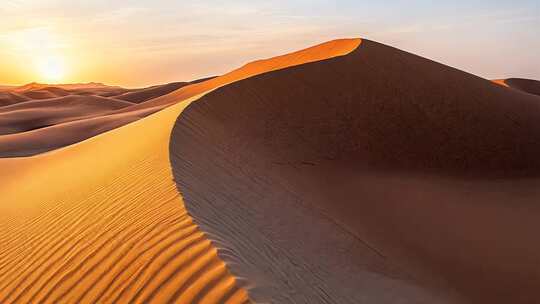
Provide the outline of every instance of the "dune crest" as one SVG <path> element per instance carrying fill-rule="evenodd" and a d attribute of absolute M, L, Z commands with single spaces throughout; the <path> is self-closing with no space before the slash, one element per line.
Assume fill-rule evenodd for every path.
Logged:
<path fill-rule="evenodd" d="M 214 246 L 192 221 L 186 211 L 173 179 L 168 150 L 171 130 L 178 115 L 188 104 L 200 97 L 194 96 L 189 99 L 177 99 L 177 104 L 132 123 L 61 149 L 30 157 L 0 159 L 0 195 L 2 199 L 0 206 L 0 237 L 4 244 L 0 253 L 0 302 L 37 302 L 52 303 L 63 302 L 86 303 L 132 302 L 219 303 L 249 303 L 245 289 L 229 272 L 228 268 L 218 256 Z M 57 137 L 66 136 L 65 126 L 81 124 L 86 120 L 78 120 L 57 125 L 46 129 L 58 128 Z M 41 136 L 24 138 L 20 135 L 42 131 L 46 128 L 6 136 L 17 136 L 24 145 Z M 131 112 L 158 111 L 157 107 L 143 108 Z M 113 115 L 93 117 L 99 121 Z M 79 134 L 75 127 L 72 134 Z M 205 84 L 204 88 L 214 88 Z"/>
<path fill-rule="evenodd" d="M 285 303 L 533 303 L 537 297 L 536 287 L 540 284 L 540 246 L 536 245 L 540 170 L 540 98 L 505 88 L 478 77 L 378 43 L 364 40 L 359 47 L 347 55 L 278 70 L 235 82 L 208 93 L 182 112 L 173 130 L 170 150 L 174 176 L 189 212 L 200 227 L 215 241 L 234 274 L 252 281 L 253 288 L 248 291 L 254 301 Z"/>
<path fill-rule="evenodd" d="M 0 157 L 17 157 L 34 155 L 70 145 L 137 120 L 178 102 L 206 92 L 226 84 L 255 75 L 287 67 L 343 55 L 353 50 L 362 42 L 358 39 L 342 39 L 325 43 L 297 52 L 264 60 L 256 61 L 222 76 L 208 79 L 197 80 L 190 83 L 174 83 L 121 93 L 120 95 L 107 95 L 107 97 L 122 99 L 140 103 L 119 109 L 96 113 L 90 112 L 86 115 L 78 115 L 72 118 L 66 117 L 52 125 L 33 130 L 30 126 L 17 128 L 26 132 L 22 133 L 0 136 Z M 42 91 L 29 91 L 47 95 L 39 98 L 51 98 L 55 96 L 49 86 L 37 84 L 29 84 L 25 90 L 37 88 Z M 163 95 L 149 100 L 147 98 Z M 95 90 L 103 90 L 99 86 Z M 45 112 L 45 117 L 49 116 Z"/>
<path fill-rule="evenodd" d="M 132 90 L 95 84 L 55 87 L 32 84 L 22 91 L 0 95 L 0 131 L 0 156 L 32 156 L 0 159 L 0 303 L 337 303 L 535 303 L 540 282 L 540 247 L 537 242 L 540 188 L 540 98 L 483 79 L 406 52 L 368 40 L 340 39 L 282 56 L 255 61 L 222 76 L 185 83 L 175 83 Z M 23 94 L 31 92 L 37 96 L 57 96 L 36 100 Z"/>
<path fill-rule="evenodd" d="M 361 39 L 339 39 L 324 43 L 296 52 L 263 60 L 254 61 L 228 73 L 208 80 L 190 85 L 182 88 L 169 94 L 156 98 L 141 105 L 133 106 L 130 110 L 137 108 L 157 107 L 161 108 L 168 105 L 175 103 L 179 100 L 183 100 L 209 91 L 230 83 L 261 74 L 289 67 L 327 59 L 345 55 L 357 48 L 361 43 Z M 128 109 L 117 111 L 122 112 Z"/>
<path fill-rule="evenodd" d="M 516 78 L 508 78 L 510 79 L 496 80 L 494 81 L 501 84 L 502 84 L 506 86 L 523 92 L 540 96 L 540 81 L 530 79 Z"/>

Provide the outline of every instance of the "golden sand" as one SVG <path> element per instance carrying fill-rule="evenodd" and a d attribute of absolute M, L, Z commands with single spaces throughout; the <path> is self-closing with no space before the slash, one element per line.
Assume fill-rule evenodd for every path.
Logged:
<path fill-rule="evenodd" d="M 359 44 L 359 40 L 349 40 L 342 43 L 335 42 L 306 51 L 250 64 L 225 76 L 196 85 L 175 95 L 176 104 L 143 119 L 70 146 L 33 157 L 0 159 L 0 243 L 0 303 L 146 303 L 150 302 L 203 303 L 249 303 L 246 290 L 238 286 L 224 263 L 217 255 L 217 249 L 194 223 L 188 214 L 174 182 L 169 159 L 169 141 L 173 125 L 184 108 L 201 94 L 227 83 L 271 70 L 337 56 L 353 50 Z"/>

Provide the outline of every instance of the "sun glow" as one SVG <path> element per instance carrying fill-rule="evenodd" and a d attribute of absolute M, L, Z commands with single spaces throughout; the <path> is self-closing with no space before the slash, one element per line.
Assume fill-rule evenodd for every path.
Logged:
<path fill-rule="evenodd" d="M 67 78 L 69 63 L 73 61 L 68 59 L 72 45 L 51 27 L 37 27 L 9 32 L 3 36 L 0 42 L 5 43 L 13 56 L 20 65 L 24 67 L 27 82 L 35 81 L 39 82 L 54 83 L 69 81 Z"/>
<path fill-rule="evenodd" d="M 44 57 L 36 59 L 36 68 L 37 72 L 42 80 L 46 82 L 57 82 L 62 81 L 65 77 L 66 71 L 65 66 L 65 62 L 60 57 L 56 56 L 44 56 Z"/>

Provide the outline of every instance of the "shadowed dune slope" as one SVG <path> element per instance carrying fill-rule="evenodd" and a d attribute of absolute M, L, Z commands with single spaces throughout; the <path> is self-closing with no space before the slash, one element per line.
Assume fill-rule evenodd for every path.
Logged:
<path fill-rule="evenodd" d="M 116 86 L 109 86 L 99 83 L 73 84 L 58 84 L 54 85 L 35 83 L 31 83 L 21 86 L 0 87 L 0 107 L 25 101 L 31 100 L 48 99 L 72 95 L 93 95 L 107 97 L 123 94 L 132 90 L 123 88 Z"/>
<path fill-rule="evenodd" d="M 503 81 L 508 86 L 515 89 L 520 90 L 524 92 L 540 96 L 540 81 L 536 80 L 517 78 L 510 78 Z"/>
<path fill-rule="evenodd" d="M 190 85 L 185 86 L 169 94 L 151 100 L 98 115 L 88 115 L 84 117 L 77 117 L 77 121 L 70 121 L 26 132 L 0 136 L 0 157 L 28 156 L 60 148 L 75 143 L 134 121 L 163 109 L 168 106 L 232 82 L 265 72 L 342 55 L 356 48 L 360 44 L 360 39 L 344 39 L 326 43 L 304 50 L 286 55 L 254 62 L 225 75 L 213 78 L 193 81 Z M 158 90 L 164 94 L 166 90 Z"/>
<path fill-rule="evenodd" d="M 31 99 L 27 97 L 14 92 L 0 92 L 0 107 L 11 105 L 19 102 L 23 102 Z"/>
<path fill-rule="evenodd" d="M 0 159 L 0 254 L 0 303 L 249 303 L 245 290 L 239 287 L 211 243 L 192 221 L 174 184 L 168 156 L 170 133 L 176 117 L 189 101 L 185 101 L 146 118 L 72 146 L 28 158 Z"/>
<path fill-rule="evenodd" d="M 22 92 L 20 94 L 30 99 L 47 99 L 69 95 L 67 94 L 55 94 L 55 93 L 48 90 L 32 90 L 28 91 Z"/>
<path fill-rule="evenodd" d="M 505 88 L 486 80 L 411 54 L 364 39 L 358 48 L 348 55 L 279 70 L 229 84 L 207 94 L 184 110 L 173 129 L 170 151 L 175 179 L 193 219 L 217 244 L 223 257 L 235 275 L 246 278 L 253 286 L 249 293 L 255 302 L 286 303 L 535 303 L 540 282 L 540 246 L 537 241 L 540 190 L 540 98 Z"/>

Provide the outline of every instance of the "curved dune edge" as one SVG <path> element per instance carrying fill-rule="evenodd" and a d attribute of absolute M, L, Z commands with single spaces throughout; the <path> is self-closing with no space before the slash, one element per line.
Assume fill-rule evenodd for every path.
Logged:
<path fill-rule="evenodd" d="M 0 135 L 0 157 L 19 157 L 30 156 L 68 146 L 135 121 L 178 102 L 206 92 L 227 84 L 259 74 L 288 67 L 325 59 L 346 54 L 357 48 L 361 41 L 360 39 L 341 39 L 328 42 L 303 50 L 289 54 L 251 63 L 224 75 L 206 80 L 195 80 L 192 84 L 182 83 L 183 87 L 171 93 L 137 104 L 129 106 L 100 115 L 88 115 L 78 118 L 74 121 L 63 122 L 55 125 L 25 132 L 5 135 Z M 160 94 L 166 92 L 171 84 L 148 89 L 152 91 L 159 90 Z M 145 89 L 134 93 L 144 95 Z"/>
<path fill-rule="evenodd" d="M 154 99 L 142 104 L 133 106 L 126 109 L 121 109 L 116 112 L 119 113 L 129 110 L 152 107 L 163 107 L 175 103 L 179 100 L 183 100 L 215 89 L 228 84 L 257 75 L 290 67 L 309 63 L 345 55 L 356 49 L 361 45 L 362 39 L 356 38 L 350 39 L 339 39 L 327 42 L 292 53 L 271 58 L 252 62 L 221 76 L 216 77 L 209 80 L 186 86 L 169 94 Z"/>
<path fill-rule="evenodd" d="M 540 248 L 537 244 L 540 160 L 538 162 L 540 127 L 538 97 L 505 89 L 480 78 L 392 48 L 364 40 L 361 46 L 348 55 L 272 72 L 233 83 L 207 94 L 183 111 L 173 130 L 170 150 L 174 176 L 189 212 L 200 227 L 219 248 L 218 253 L 230 267 L 233 274 L 250 282 L 249 296 L 256 302 L 306 303 L 535 303 L 540 276 Z"/>
<path fill-rule="evenodd" d="M 516 90 L 535 95 L 540 96 L 540 81 L 531 79 L 515 78 L 509 78 L 507 79 L 494 80 L 494 82 Z"/>
<path fill-rule="evenodd" d="M 505 80 L 506 79 L 496 79 L 492 80 L 492 82 L 502 86 L 505 87 L 509 87 Z"/>
<path fill-rule="evenodd" d="M 0 159 L 0 241 L 0 303 L 168 303 L 248 303 L 246 291 L 238 287 L 223 261 L 216 254 L 216 249 L 192 221 L 174 184 L 168 157 L 168 142 L 172 125 L 189 100 L 134 123 L 66 148 L 29 158 Z"/>
<path fill-rule="evenodd" d="M 172 127 L 177 117 L 187 105 L 198 98 L 194 93 L 213 89 L 213 85 L 205 85 L 176 100 L 177 104 L 140 120 L 73 145 L 39 155 L 24 158 L 0 159 L 0 198 L 0 239 L 3 245 L 0 251 L 0 303 L 15 303 L 41 302 L 48 303 L 170 302 L 185 303 L 249 303 L 245 289 L 240 287 L 216 253 L 216 249 L 192 221 L 187 213 L 172 177 L 168 149 Z M 264 69 L 251 64 L 250 74 L 236 73 L 236 77 L 226 77 L 228 82 L 282 66 L 288 66 L 340 55 L 344 50 L 335 43 L 322 44 L 334 51 L 306 56 L 306 52 L 299 52 L 295 58 L 280 57 L 275 65 L 268 66 L 272 61 L 262 61 L 267 65 Z M 345 43 L 350 51 L 360 43 L 358 39 L 352 44 Z M 223 81 L 212 84 L 222 85 Z"/>

